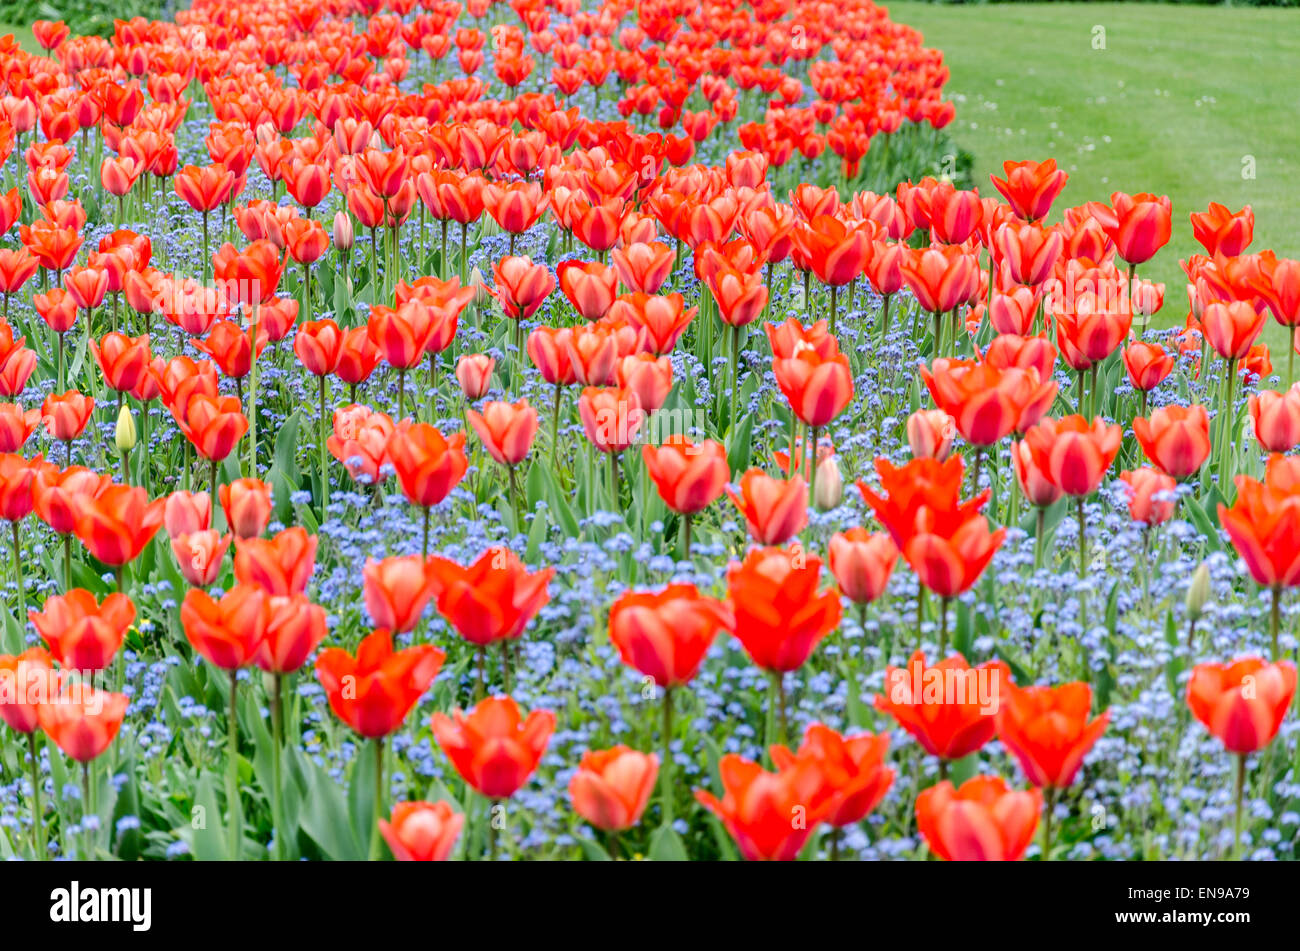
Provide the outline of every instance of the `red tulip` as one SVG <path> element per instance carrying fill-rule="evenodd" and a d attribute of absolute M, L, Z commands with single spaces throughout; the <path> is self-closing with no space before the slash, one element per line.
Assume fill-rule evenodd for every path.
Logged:
<path fill-rule="evenodd" d="M 952 861 L 1015 861 L 1020 859 L 1032 841 L 1042 807 L 1040 790 L 1012 791 L 999 776 L 975 776 L 956 788 L 947 779 L 920 792 L 916 802 L 917 827 L 931 851 L 942 859 Z"/>
<path fill-rule="evenodd" d="M 1231 663 L 1204 663 L 1194 667 L 1187 689 L 1187 702 L 1193 714 L 1230 752 L 1244 755 L 1261 750 L 1273 741 L 1289 708 L 1297 686 L 1296 666 L 1289 661 L 1267 664 L 1260 658 L 1246 656 Z"/>
<path fill-rule="evenodd" d="M 865 733 L 846 737 L 823 725 L 815 723 L 806 728 L 803 743 L 795 754 L 780 746 L 771 747 L 773 763 L 782 770 L 795 768 L 799 759 L 812 760 L 819 765 L 834 796 L 834 806 L 824 821 L 840 829 L 858 823 L 879 804 L 894 781 L 896 771 L 884 766 L 883 759 L 889 747 L 889 736 Z"/>
<path fill-rule="evenodd" d="M 657 592 L 626 592 L 614 602 L 609 615 L 609 637 L 624 663 L 650 678 L 664 690 L 683 685 L 694 678 L 709 648 L 721 631 L 731 629 L 734 624 L 733 614 L 726 603 L 701 595 L 696 587 L 690 584 L 672 584 Z"/>
<path fill-rule="evenodd" d="M 1206 409 L 1199 405 L 1188 407 L 1173 405 L 1155 410 L 1149 418 L 1138 417 L 1133 420 L 1134 434 L 1147 458 L 1165 473 L 1177 479 L 1185 478 L 1198 470 L 1210 453 L 1209 420 Z"/>
<path fill-rule="evenodd" d="M 398 803 L 393 809 L 391 820 L 379 819 L 379 829 L 397 861 L 444 861 L 449 858 L 464 825 L 465 814 L 454 811 L 447 801 L 432 802 L 418 801 Z"/>
<path fill-rule="evenodd" d="M 1032 786 L 1064 789 L 1072 784 L 1085 756 L 1105 730 L 1109 720 L 1109 710 L 1090 720 L 1092 689 L 1083 682 L 1068 683 L 1058 687 L 1037 687 L 1019 688 L 1007 681 L 997 715 L 998 737 L 1018 761 Z"/>
<path fill-rule="evenodd" d="M 472 564 L 464 567 L 449 559 L 430 557 L 429 573 L 436 583 L 435 597 L 438 610 L 464 640 L 481 647 L 503 640 L 518 638 L 537 612 L 549 602 L 548 584 L 556 571 L 553 567 L 530 573 L 514 553 L 506 548 L 489 548 Z"/>
<path fill-rule="evenodd" d="M 870 534 L 862 527 L 857 527 L 833 535 L 829 544 L 829 568 L 843 594 L 855 603 L 863 605 L 879 599 L 886 588 L 900 553 L 888 534 Z"/>
<path fill-rule="evenodd" d="M 88 763 L 103 753 L 117 735 L 130 700 L 125 694 L 109 693 L 78 684 L 66 687 L 59 697 L 38 707 L 38 716 L 41 728 L 66 755 L 81 763 Z"/>
<path fill-rule="evenodd" d="M 1082 416 L 1074 415 L 1059 420 L 1045 419 L 1027 432 L 1024 440 L 1036 468 L 1065 494 L 1077 497 L 1087 496 L 1096 490 L 1118 451 L 1122 440 L 1122 431 L 1119 426 L 1097 419 L 1089 423 Z"/>
<path fill-rule="evenodd" d="M 801 757 L 772 773 L 764 771 L 759 764 L 729 753 L 719 761 L 718 769 L 724 794 L 721 800 L 705 790 L 695 789 L 695 799 L 720 819 L 736 842 L 742 856 L 748 860 L 792 861 L 799 855 L 811 834 L 835 809 L 837 797 L 821 763 L 813 757 Z M 796 814 L 802 821 L 791 821 Z"/>
<path fill-rule="evenodd" d="M 802 666 L 820 640 L 839 625 L 842 608 L 836 591 L 819 591 L 821 560 L 800 550 L 773 548 L 753 548 L 742 562 L 733 562 L 728 568 L 727 581 L 735 619 L 733 633 L 757 666 L 775 673 L 789 672 Z"/>
<path fill-rule="evenodd" d="M 647 471 L 668 508 L 676 512 L 689 515 L 701 511 L 718 498 L 724 490 L 729 474 L 725 448 L 719 443 L 709 439 L 695 445 L 681 435 L 673 435 L 661 447 L 643 446 L 642 453 Z"/>
<path fill-rule="evenodd" d="M 268 614 L 268 599 L 263 591 L 250 585 L 238 584 L 216 601 L 201 588 L 190 588 L 181 604 L 181 622 L 187 638 L 196 651 L 216 667 L 232 672 L 245 666 L 253 660 L 265 636 Z"/>
<path fill-rule="evenodd" d="M 875 697 L 875 707 L 891 715 L 930 754 L 950 761 L 959 759 L 981 748 L 994 737 L 1001 692 L 1010 678 L 1010 671 L 1002 661 L 990 661 L 971 669 L 963 655 L 955 654 L 933 665 L 927 665 L 924 655 L 918 650 L 910 658 L 907 668 L 887 668 L 883 692 Z"/>
<path fill-rule="evenodd" d="M 415 555 L 389 557 L 379 561 L 368 558 L 363 569 L 364 598 L 367 611 L 377 627 L 403 633 L 414 629 L 430 599 L 438 592 L 441 583 L 428 559 Z"/>
<path fill-rule="evenodd" d="M 228 526 L 236 538 L 246 539 L 260 536 L 266 529 L 272 513 L 272 490 L 269 484 L 253 478 L 240 478 L 219 487 L 218 496 Z M 207 504 L 210 511 L 211 503 L 209 499 Z"/>
<path fill-rule="evenodd" d="M 484 796 L 493 799 L 508 798 L 521 788 L 538 766 L 555 726 L 555 715 L 548 711 L 532 711 L 525 720 L 514 700 L 508 696 L 483 699 L 467 714 L 458 709 L 449 717 L 441 713 L 433 714 L 431 724 L 435 740 L 466 783 Z"/>
<path fill-rule="evenodd" d="M 301 526 L 295 526 L 284 530 L 270 539 L 252 538 L 237 539 L 234 563 L 235 575 L 239 583 L 259 587 L 269 595 L 288 596 L 303 593 L 314 570 L 318 539 Z"/>
<path fill-rule="evenodd" d="M 41 612 L 29 611 L 28 618 L 49 647 L 51 655 L 63 668 L 87 671 L 97 671 L 106 669 L 119 649 L 136 613 L 134 605 L 126 595 L 118 593 L 109 594 L 101 605 L 89 590 L 75 588 L 62 595 L 52 596 L 45 601 Z"/>
<path fill-rule="evenodd" d="M 803 478 L 797 475 L 787 480 L 776 479 L 757 469 L 751 469 L 741 477 L 739 495 L 728 489 L 728 495 L 745 518 L 749 534 L 761 545 L 781 545 L 799 533 L 807 525 L 808 490 Z"/>
<path fill-rule="evenodd" d="M 514 404 L 497 401 L 486 403 L 481 412 L 471 409 L 466 411 L 467 420 L 491 457 L 500 464 L 510 467 L 518 465 L 527 457 L 538 428 L 538 415 L 525 398 Z"/>
<path fill-rule="evenodd" d="M 359 646 L 355 658 L 340 648 L 330 648 L 321 653 L 315 664 L 316 673 L 334 713 L 357 733 L 368 738 L 381 738 L 395 731 L 428 688 L 440 669 L 445 658 L 444 652 L 430 645 L 419 645 L 393 652 L 391 633 L 380 628 L 364 639 Z"/>
<path fill-rule="evenodd" d="M 627 830 L 639 822 L 651 795 L 658 775 L 659 759 L 655 754 L 644 754 L 622 745 L 605 750 L 590 750 L 583 754 L 578 769 L 570 780 L 569 791 L 575 812 L 598 829 L 614 832 Z"/>
<path fill-rule="evenodd" d="M 1172 516 L 1175 505 L 1176 482 L 1173 477 L 1148 467 L 1123 472 L 1120 477 L 1127 485 L 1130 513 L 1133 520 L 1151 526 L 1162 524 Z"/>
<path fill-rule="evenodd" d="M 144 490 L 138 487 L 110 485 L 94 496 L 83 497 L 77 513 L 75 532 L 90 553 L 100 561 L 111 566 L 121 566 L 135 559 L 163 524 L 165 499 L 150 502 Z"/>

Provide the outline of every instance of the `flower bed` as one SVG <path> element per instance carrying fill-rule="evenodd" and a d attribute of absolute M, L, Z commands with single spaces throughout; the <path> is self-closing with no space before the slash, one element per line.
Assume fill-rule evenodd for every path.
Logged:
<path fill-rule="evenodd" d="M 1144 329 L 1173 291 L 1141 277 L 1176 225 L 1167 198 L 1119 193 L 1046 224 L 1066 176 L 1051 162 L 1010 163 L 983 196 L 961 187 L 940 55 L 870 2 L 834 5 L 431 3 L 197 3 L 170 22 L 120 22 L 111 42 L 37 23 L 45 58 L 4 46 L 0 279 L 0 505 L 13 555 L 0 671 L 2 850 L 22 857 L 231 858 L 1050 858 L 1294 857 L 1295 641 L 1287 616 L 1294 550 L 1300 394 L 1268 392 L 1272 356 L 1256 342 L 1264 321 L 1300 322 L 1300 264 L 1250 247 L 1254 215 L 1213 206 L 1188 222 L 1207 253 L 1186 262 L 1191 314 L 1175 334 Z"/>

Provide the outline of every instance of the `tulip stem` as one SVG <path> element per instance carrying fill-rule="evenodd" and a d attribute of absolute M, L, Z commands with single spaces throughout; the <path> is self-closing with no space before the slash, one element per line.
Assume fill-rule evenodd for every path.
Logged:
<path fill-rule="evenodd" d="M 1053 841 L 1053 817 L 1058 791 L 1055 787 L 1048 786 L 1044 790 L 1043 825 L 1042 830 L 1041 861 L 1050 861 Z"/>
<path fill-rule="evenodd" d="M 940 346 L 942 327 L 941 313 L 937 309 L 933 314 L 933 344 L 931 357 L 932 361 L 940 356 Z"/>
<path fill-rule="evenodd" d="M 1046 507 L 1038 506 L 1036 510 L 1035 548 L 1034 553 L 1035 557 L 1034 564 L 1035 574 L 1041 569 L 1042 560 L 1044 549 L 1044 541 L 1043 537 L 1045 532 L 1046 511 Z"/>
<path fill-rule="evenodd" d="M 480 645 L 477 649 L 477 677 L 475 695 L 475 701 L 477 702 L 483 699 L 485 694 L 485 679 L 486 653 L 485 648 Z"/>
<path fill-rule="evenodd" d="M 562 386 L 557 382 L 554 388 L 554 396 L 552 418 L 550 453 L 550 459 L 551 467 L 554 468 L 557 456 L 558 434 L 562 395 Z"/>
<path fill-rule="evenodd" d="M 327 377 L 323 373 L 319 378 L 319 393 L 320 413 L 318 421 L 318 450 L 320 462 L 321 492 L 321 514 L 322 522 L 326 521 L 329 502 L 329 487 L 327 445 L 326 434 L 327 395 Z"/>
<path fill-rule="evenodd" d="M 405 368 L 398 367 L 398 421 L 404 418 L 405 394 Z"/>
<path fill-rule="evenodd" d="M 422 543 L 422 556 L 427 559 L 428 555 L 431 517 L 431 507 L 425 506 L 423 510 Z"/>
<path fill-rule="evenodd" d="M 611 496 L 615 511 L 620 510 L 620 484 L 618 462 L 618 453 L 614 452 L 608 453 Z"/>
<path fill-rule="evenodd" d="M 12 537 L 13 559 L 18 598 L 20 609 L 18 615 L 21 624 L 25 624 L 27 612 L 25 594 L 25 587 L 20 554 L 20 544 L 19 521 L 11 521 Z"/>
<path fill-rule="evenodd" d="M 1244 789 L 1246 773 L 1246 754 L 1240 752 L 1237 756 L 1237 765 L 1235 785 L 1235 804 L 1234 839 L 1232 851 L 1232 857 L 1235 859 L 1240 857 L 1242 830 Z"/>
<path fill-rule="evenodd" d="M 820 436 L 820 427 L 811 427 L 810 439 L 811 445 L 811 466 L 809 484 L 810 482 L 810 498 L 815 506 L 818 463 L 818 448 Z"/>
<path fill-rule="evenodd" d="M 273 754 L 273 796 L 272 805 L 274 812 L 273 819 L 276 848 L 275 853 L 277 858 L 284 858 L 284 850 L 282 820 L 283 814 L 281 764 L 283 744 L 283 674 L 276 672 L 274 676 L 271 710 L 272 714 Z"/>
<path fill-rule="evenodd" d="M 95 834 L 90 827 L 90 817 L 95 813 L 95 808 L 90 801 L 90 768 L 91 760 L 86 760 L 82 765 L 82 840 L 85 844 L 86 855 L 81 856 L 83 861 L 91 861 L 95 859 Z M 1238 802 L 1243 799 L 1238 796 Z"/>
<path fill-rule="evenodd" d="M 734 432 L 737 422 L 736 418 L 739 356 L 741 329 L 739 325 L 731 326 L 730 373 L 729 404 L 728 426 L 729 430 Z"/>
<path fill-rule="evenodd" d="M 229 707 L 227 729 L 227 762 L 226 767 L 228 816 L 227 820 L 228 836 L 227 858 L 231 861 L 239 860 L 239 849 L 240 835 L 238 813 L 239 796 L 237 758 L 238 754 L 237 693 L 237 670 L 232 668 L 229 672 Z"/>
<path fill-rule="evenodd" d="M 784 680 L 782 672 L 774 671 L 772 675 L 775 694 L 775 699 L 779 725 L 778 742 L 784 743 L 788 735 L 788 728 Z"/>
<path fill-rule="evenodd" d="M 884 294 L 879 318 L 880 326 L 880 342 L 883 344 L 888 333 L 890 309 L 892 294 Z"/>
<path fill-rule="evenodd" d="M 1087 554 L 1085 524 L 1084 497 L 1080 495 L 1077 499 L 1077 517 L 1079 541 L 1079 568 L 1078 572 L 1079 580 L 1082 581 L 1085 575 L 1087 566 Z"/>
<path fill-rule="evenodd" d="M 503 674 L 503 686 L 505 694 L 510 694 L 511 690 L 511 664 L 510 643 L 508 639 L 504 639 L 500 642 L 501 646 L 502 674 Z"/>
<path fill-rule="evenodd" d="M 940 596 L 940 629 L 939 658 L 941 659 L 946 655 L 948 639 L 948 614 L 949 598 Z"/>
<path fill-rule="evenodd" d="M 661 804 L 664 825 L 670 826 L 674 820 L 673 807 L 671 744 L 673 721 L 672 689 L 666 687 L 663 691 L 662 706 L 662 720 L 663 724 L 662 737 L 663 761 L 660 768 L 661 792 L 662 797 Z"/>
<path fill-rule="evenodd" d="M 31 759 L 31 778 L 33 790 L 32 812 L 34 832 L 35 857 L 39 860 L 44 860 L 46 856 L 46 845 L 42 822 L 43 818 L 43 811 L 41 803 L 41 791 L 39 769 L 39 755 L 38 740 L 36 730 L 32 730 L 27 736 Z"/>
<path fill-rule="evenodd" d="M 689 560 L 691 547 L 692 534 L 691 517 L 691 513 L 682 513 L 682 520 L 681 545 L 682 551 L 681 556 L 683 560 Z"/>
<path fill-rule="evenodd" d="M 1275 664 L 1279 658 L 1279 643 L 1281 585 L 1274 584 L 1272 590 L 1270 617 L 1271 653 L 1271 659 Z"/>
<path fill-rule="evenodd" d="M 256 479 L 257 473 L 257 341 L 260 317 L 260 304 L 254 304 L 249 333 L 250 337 L 249 403 L 248 419 L 249 423 L 249 477 Z"/>
<path fill-rule="evenodd" d="M 71 589 L 72 584 L 71 579 L 71 564 L 72 532 L 63 535 L 64 588 L 64 594 L 68 593 Z"/>
<path fill-rule="evenodd" d="M 379 831 L 379 821 L 383 815 L 384 764 L 383 751 L 383 737 L 376 737 L 374 741 L 375 769 L 375 779 L 373 813 L 370 841 L 369 856 L 370 861 L 380 861 L 382 857 L 382 837 Z"/>

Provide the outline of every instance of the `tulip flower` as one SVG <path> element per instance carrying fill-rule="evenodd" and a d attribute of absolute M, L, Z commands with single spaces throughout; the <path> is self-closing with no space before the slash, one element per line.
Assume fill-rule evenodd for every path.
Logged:
<path fill-rule="evenodd" d="M 752 549 L 742 562 L 733 562 L 728 566 L 727 580 L 735 621 L 732 632 L 755 664 L 771 674 L 775 694 L 770 705 L 780 717 L 782 735 L 786 734 L 783 675 L 802 666 L 820 640 L 839 625 L 842 609 L 836 591 L 819 591 L 821 560 L 798 549 L 787 550 L 770 547 Z"/>
<path fill-rule="evenodd" d="M 303 593 L 314 570 L 318 539 L 301 526 L 295 526 L 282 531 L 270 539 L 253 537 L 237 539 L 234 569 L 236 578 L 240 584 L 255 586 L 274 596 L 290 596 Z"/>
<path fill-rule="evenodd" d="M 888 713 L 921 744 L 927 753 L 940 758 L 941 775 L 946 776 L 946 765 L 980 749 L 994 736 L 1000 693 L 1010 678 L 1010 671 L 1002 661 L 991 661 L 972 668 L 961 654 L 955 654 L 929 666 L 919 649 L 912 655 L 906 668 L 887 668 L 884 691 L 875 698 L 876 708 Z"/>
<path fill-rule="evenodd" d="M 413 630 L 418 623 L 425 607 L 439 588 L 439 579 L 434 575 L 427 557 L 409 555 L 391 557 L 378 561 L 368 558 L 363 569 L 363 586 L 366 609 L 375 627 L 401 633 Z"/>
<path fill-rule="evenodd" d="M 479 648 L 481 658 L 488 645 L 501 642 L 506 689 L 509 693 L 509 665 L 505 642 L 520 637 L 530 621 L 550 600 L 548 586 L 555 573 L 553 566 L 530 573 L 516 555 L 507 548 L 488 548 L 470 565 L 464 567 L 451 560 L 434 556 L 429 559 L 428 570 L 435 583 L 435 598 L 438 611 L 465 640 Z"/>
<path fill-rule="evenodd" d="M 884 593 L 899 556 L 899 551 L 888 534 L 872 534 L 862 527 L 856 527 L 832 536 L 828 548 L 828 566 L 842 594 L 864 609 L 866 604 L 876 600 Z"/>
<path fill-rule="evenodd" d="M 1153 527 L 1163 523 L 1172 517 L 1175 505 L 1176 482 L 1173 477 L 1149 467 L 1143 467 L 1136 470 L 1121 473 L 1120 478 L 1126 484 L 1129 503 L 1130 514 L 1134 521 Z"/>
<path fill-rule="evenodd" d="M 1294 386 L 1284 393 L 1265 390 L 1248 397 L 1248 408 L 1255 436 L 1262 449 L 1271 453 L 1287 453 L 1300 443 L 1300 389 Z"/>
<path fill-rule="evenodd" d="M 430 515 L 431 508 L 441 503 L 462 479 L 469 465 L 464 451 L 465 433 L 459 432 L 448 438 L 430 424 L 403 422 L 388 438 L 386 446 L 388 459 L 392 464 L 403 492 L 410 503 L 422 507 L 424 516 L 422 553 L 427 555 Z M 516 426 L 508 448 L 517 452 L 521 438 Z M 533 417 L 535 429 L 536 415 L 534 410 Z"/>
<path fill-rule="evenodd" d="M 1169 354 L 1159 345 L 1134 341 L 1122 350 L 1123 360 L 1130 382 L 1141 394 L 1141 408 L 1138 414 L 1145 417 L 1149 392 L 1161 383 L 1173 370 L 1175 361 L 1173 356 Z"/>
<path fill-rule="evenodd" d="M 1035 468 L 1066 495 L 1076 498 L 1079 536 L 1079 578 L 1083 577 L 1086 570 L 1086 548 L 1084 500 L 1096 490 L 1119 450 L 1123 433 L 1118 425 L 1109 424 L 1099 418 L 1089 423 L 1080 415 L 1072 415 L 1059 420 L 1045 419 L 1027 432 L 1024 441 Z"/>
<path fill-rule="evenodd" d="M 1288 660 L 1269 664 L 1256 657 L 1243 657 L 1231 663 L 1208 663 L 1195 666 L 1187 687 L 1187 703 L 1193 715 L 1237 757 L 1235 801 L 1234 855 L 1240 846 L 1247 755 L 1263 749 L 1273 741 L 1291 705 L 1297 686 L 1296 666 Z"/>
<path fill-rule="evenodd" d="M 445 801 L 435 802 L 418 801 L 398 803 L 393 809 L 391 820 L 379 819 L 377 827 L 397 861 L 444 861 L 449 858 L 464 825 L 465 815 L 452 809 L 451 805 Z"/>
<path fill-rule="evenodd" d="M 248 478 L 241 478 L 221 486 L 218 491 L 218 497 L 227 525 L 236 538 L 243 539 L 256 538 L 265 531 L 272 513 L 272 490 L 270 485 L 260 480 Z M 206 501 L 209 512 L 212 505 L 209 497 Z M 202 527 L 207 528 L 206 522 Z"/>
<path fill-rule="evenodd" d="M 814 757 L 797 757 L 775 772 L 765 772 L 759 764 L 734 754 L 722 756 L 718 766 L 723 793 L 721 800 L 706 790 L 694 790 L 696 800 L 720 819 L 736 843 L 742 857 L 748 860 L 791 861 L 797 857 L 814 831 L 836 808 L 837 796 L 821 762 Z M 801 816 L 801 822 L 791 822 L 793 815 Z"/>
<path fill-rule="evenodd" d="M 895 779 L 896 771 L 885 767 L 883 761 L 889 746 L 889 736 L 865 733 L 846 737 L 821 724 L 813 723 L 806 729 L 802 745 L 793 753 L 785 747 L 777 746 L 771 750 L 774 765 L 781 769 L 794 768 L 800 759 L 810 759 L 820 765 L 827 783 L 835 794 L 834 805 L 824 821 L 837 829 L 832 841 L 831 860 L 838 857 L 839 829 L 859 823 L 880 803 Z"/>
<path fill-rule="evenodd" d="M 554 731 L 556 718 L 550 711 L 533 711 L 525 718 L 513 699 L 504 696 L 483 699 L 467 713 L 457 708 L 451 716 L 434 712 L 431 722 L 434 739 L 467 785 L 488 799 L 499 800 L 511 797 L 522 787 L 537 768 Z M 489 848 L 495 853 L 495 835 Z"/>
<path fill-rule="evenodd" d="M 445 653 L 430 645 L 420 645 L 393 652 L 390 632 L 380 629 L 363 639 L 355 657 L 338 648 L 331 648 L 321 653 L 316 663 L 316 672 L 335 714 L 361 736 L 377 740 L 395 731 L 428 687 L 441 667 Z"/>
<path fill-rule="evenodd" d="M 1065 185 L 1068 178 L 1067 172 L 1058 168 L 1055 159 L 1049 159 L 1044 162 L 1024 161 L 1020 162 L 1008 161 L 1003 164 L 1005 179 L 990 175 L 990 179 L 997 190 L 1008 202 L 1016 215 L 1024 221 L 1033 222 L 1047 217 L 1052 203 Z"/>
<path fill-rule="evenodd" d="M 672 692 L 695 677 L 706 654 L 720 632 L 734 628 L 734 615 L 727 603 L 703 596 L 693 584 L 672 584 L 657 592 L 628 592 L 620 596 L 611 607 L 609 618 L 609 637 L 624 663 L 650 678 L 663 690 L 663 747 L 662 798 L 665 821 L 670 822 L 673 812 L 672 762 L 670 752 L 673 710 Z"/>
<path fill-rule="evenodd" d="M 1057 384 L 1051 379 L 1043 380 L 1036 369 L 1023 370 L 1018 368 L 998 369 L 992 363 L 942 359 L 934 361 L 932 370 L 922 366 L 921 375 L 938 407 L 951 417 L 957 429 L 969 443 L 977 447 L 976 466 L 976 484 L 983 449 L 995 445 L 1012 432 L 1024 433 L 1047 412 L 1056 396 Z"/>
<path fill-rule="evenodd" d="M 739 482 L 740 494 L 727 490 L 728 495 L 745 518 L 748 532 L 761 545 L 777 545 L 785 543 L 798 534 L 807 524 L 808 491 L 803 479 L 796 475 L 787 480 L 776 479 L 757 469 L 751 469 L 744 474 Z"/>
<path fill-rule="evenodd" d="M 930 458 L 942 463 L 947 459 L 951 450 L 952 440 L 957 431 L 955 421 L 944 410 L 917 410 L 909 416 L 906 425 L 907 439 L 913 458 Z"/>
<path fill-rule="evenodd" d="M 106 669 L 122 643 L 127 629 L 135 617 L 135 608 L 131 600 L 121 593 L 110 594 L 101 605 L 88 590 L 74 589 L 66 594 L 48 598 L 41 612 L 29 611 L 28 617 L 49 646 L 51 654 L 64 668 L 93 671 Z"/>
<path fill-rule="evenodd" d="M 658 776 L 659 758 L 653 754 L 644 754 L 620 744 L 610 749 L 585 752 L 569 784 L 569 793 L 575 812 L 596 828 L 615 833 L 629 829 L 639 822 L 648 802 Z"/>
<path fill-rule="evenodd" d="M 683 557 L 690 558 L 691 518 L 718 498 L 724 490 L 729 474 L 725 448 L 714 440 L 706 440 L 696 445 L 682 435 L 669 436 L 661 447 L 643 446 L 642 453 L 647 470 L 666 506 L 682 516 Z"/>
<path fill-rule="evenodd" d="M 351 479 L 374 486 L 382 482 L 388 473 L 380 471 L 390 459 L 390 444 L 396 428 L 388 415 L 357 404 L 335 410 L 333 421 L 334 433 L 327 440 L 327 446 L 331 454 L 345 465 Z"/>
<path fill-rule="evenodd" d="M 1208 457 L 1211 449 L 1208 414 L 1204 406 L 1185 407 L 1175 405 L 1161 408 L 1152 413 L 1149 419 L 1140 417 L 1133 419 L 1134 435 L 1147 458 L 1164 473 L 1180 480 L 1196 472 Z"/>
<path fill-rule="evenodd" d="M 1020 859 L 1032 841 L 1042 808 L 1042 796 L 1040 790 L 1012 791 L 999 776 L 975 776 L 956 788 L 947 779 L 920 792 L 915 805 L 918 830 L 931 851 L 940 858 L 949 861 L 1015 861 Z"/>
<path fill-rule="evenodd" d="M 518 492 L 515 469 L 527 456 L 538 428 L 538 415 L 525 399 L 515 403 L 496 401 L 485 404 L 481 412 L 471 409 L 466 411 L 467 420 L 489 454 L 497 463 L 506 467 L 509 473 L 511 498 L 517 513 L 522 509 L 522 501 Z"/>

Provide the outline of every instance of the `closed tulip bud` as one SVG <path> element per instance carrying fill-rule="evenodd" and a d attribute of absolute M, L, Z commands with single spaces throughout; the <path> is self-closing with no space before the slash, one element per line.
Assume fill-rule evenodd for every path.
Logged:
<path fill-rule="evenodd" d="M 128 453 L 135 447 L 137 440 L 137 432 L 133 417 L 129 407 L 124 404 L 118 415 L 115 431 L 115 443 L 119 452 Z"/>
<path fill-rule="evenodd" d="M 1185 604 L 1188 617 L 1192 620 L 1198 620 L 1203 614 L 1210 595 L 1210 576 L 1208 564 L 1202 561 L 1195 571 L 1187 592 Z"/>
<path fill-rule="evenodd" d="M 841 503 L 843 496 L 843 480 L 834 456 L 828 456 L 817 463 L 817 475 L 814 501 L 817 508 L 823 511 L 828 511 L 835 508 Z"/>
<path fill-rule="evenodd" d="M 351 217 L 345 212 L 341 210 L 335 213 L 333 221 L 333 241 L 338 250 L 346 252 L 352 249 L 354 241 L 354 231 Z"/>

